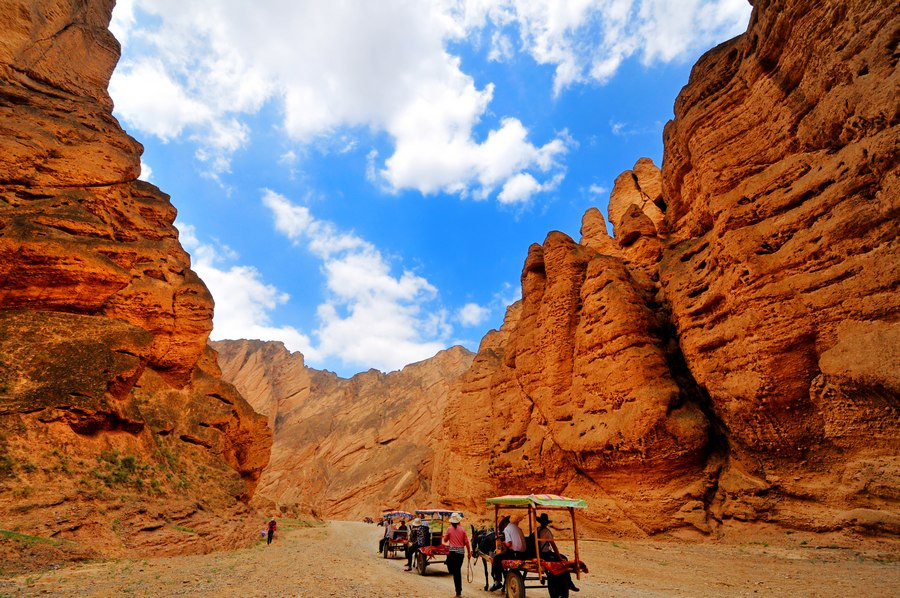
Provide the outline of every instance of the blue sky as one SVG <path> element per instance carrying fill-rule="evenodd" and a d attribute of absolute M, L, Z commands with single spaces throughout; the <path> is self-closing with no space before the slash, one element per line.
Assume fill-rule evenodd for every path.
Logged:
<path fill-rule="evenodd" d="M 745 30 L 751 8 L 745 0 L 457 0 L 378 1 L 220 0 L 119 0 L 111 26 L 124 48 L 110 87 L 119 120 L 145 146 L 143 176 L 173 197 L 182 241 L 217 302 L 212 338 L 257 338 L 283 341 L 289 349 L 304 352 L 308 365 L 348 375 L 372 367 L 389 372 L 457 343 L 475 350 L 483 334 L 500 325 L 507 305 L 519 297 L 519 276 L 529 245 L 558 229 L 578 239 L 581 216 L 592 205 L 605 211 L 614 178 L 643 155 L 661 163 L 663 126 L 696 58 L 708 48 Z"/>

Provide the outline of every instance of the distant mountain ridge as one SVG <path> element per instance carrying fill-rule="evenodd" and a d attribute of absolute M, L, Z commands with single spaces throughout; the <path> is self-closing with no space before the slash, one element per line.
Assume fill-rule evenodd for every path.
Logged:
<path fill-rule="evenodd" d="M 247 340 L 213 341 L 224 377 L 234 384 L 258 412 L 266 416 L 275 434 L 271 461 L 260 480 L 259 496 L 321 516 L 340 518 L 359 518 L 383 508 L 412 504 L 429 504 L 437 499 L 431 487 L 435 450 L 439 443 L 450 388 L 467 369 L 475 355 L 461 347 L 452 347 L 430 358 L 387 374 L 372 370 L 344 379 L 335 374 L 306 367 L 302 354 L 289 352 L 282 343 Z"/>

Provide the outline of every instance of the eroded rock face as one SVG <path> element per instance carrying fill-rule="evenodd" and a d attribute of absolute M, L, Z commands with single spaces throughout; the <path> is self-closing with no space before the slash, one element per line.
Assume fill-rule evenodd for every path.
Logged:
<path fill-rule="evenodd" d="M 453 347 L 429 359 L 387 374 L 371 370 L 343 380 L 330 372 L 305 367 L 302 354 L 288 352 L 281 343 L 242 340 L 214 342 L 225 379 L 231 381 L 273 425 L 274 437 L 271 462 L 260 479 L 259 496 L 272 501 L 282 509 L 335 518 L 363 518 L 386 508 L 423 508 L 441 498 L 432 487 L 435 448 L 441 443 L 441 432 L 450 388 L 469 367 L 474 356 L 462 347 Z"/>
<path fill-rule="evenodd" d="M 757 501 L 742 500 L 745 488 L 720 490 L 720 517 L 772 519 L 816 528 L 855 524 L 899 531 L 897 513 L 900 435 L 896 373 L 900 368 L 897 289 L 900 274 L 897 94 L 900 88 L 895 52 L 900 15 L 887 4 L 867 2 L 793 2 L 757 2 L 748 33 L 707 53 L 694 68 L 690 81 L 676 100 L 675 119 L 666 126 L 663 189 L 668 205 L 666 220 L 671 231 L 659 272 L 690 371 L 709 393 L 730 443 L 731 455 L 762 488 Z"/>
<path fill-rule="evenodd" d="M 190 267 L 190 258 L 180 246 L 169 197 L 152 185 L 137 180 L 142 147 L 118 126 L 105 88 L 119 55 L 119 45 L 107 29 L 113 0 L 15 0 L 5 6 L 0 19 L 0 112 L 5 133 L 0 140 L 0 455 L 0 518 L 4 527 L 38 535 L 78 540 L 103 554 L 197 551 L 250 542 L 246 521 L 226 521 L 235 514 L 247 515 L 245 506 L 268 459 L 270 436 L 265 424 L 233 387 L 221 380 L 215 357 L 206 342 L 212 326 L 213 299 Z"/>
<path fill-rule="evenodd" d="M 530 248 L 522 274 L 522 301 L 511 308 L 501 330 L 489 334 L 447 408 L 466 432 L 444 429 L 449 442 L 438 458 L 444 467 L 457 470 L 464 480 L 436 486 L 450 502 L 471 500 L 473 509 L 486 494 L 542 491 L 569 493 L 590 499 L 592 524 L 623 532 L 649 533 L 680 528 L 720 533 L 743 522 L 766 522 L 819 531 L 849 528 L 880 533 L 898 533 L 900 427 L 897 373 L 900 369 L 898 215 L 898 80 L 895 50 L 900 15 L 884 3 L 787 1 L 757 1 L 747 33 L 710 51 L 700 60 L 676 102 L 675 119 L 666 126 L 663 170 L 644 158 L 617 179 L 608 207 L 616 238 L 610 239 L 596 209 L 585 214 L 580 244 L 557 232 Z"/>
<path fill-rule="evenodd" d="M 435 486 L 450 503 L 463 503 L 471 510 L 483 510 L 483 497 L 499 493 L 551 492 L 591 498 L 593 526 L 616 532 L 638 533 L 666 530 L 688 500 L 702 503 L 711 437 L 702 397 L 676 367 L 678 355 L 666 334 L 665 322 L 646 286 L 632 275 L 628 260 L 602 227 L 592 226 L 594 212 L 585 215 L 584 240 L 579 244 L 561 233 L 551 233 L 542 245 L 531 246 L 522 275 L 522 300 L 510 308 L 502 329 L 485 337 L 472 368 L 463 378 L 448 406 L 447 446 L 440 456 L 440 468 L 456 470 L 453 477 L 435 480 Z M 643 266 L 633 267 L 643 276 Z"/>

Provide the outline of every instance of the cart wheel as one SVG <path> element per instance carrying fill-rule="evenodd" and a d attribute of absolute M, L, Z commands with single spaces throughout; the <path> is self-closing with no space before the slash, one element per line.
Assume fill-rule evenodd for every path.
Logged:
<path fill-rule="evenodd" d="M 427 558 L 418 552 L 415 557 L 416 559 L 416 569 L 420 575 L 424 575 L 427 567 Z"/>
<path fill-rule="evenodd" d="M 506 581 L 506 598 L 525 598 L 525 586 L 523 577 L 518 571 L 510 571 L 507 576 Z"/>
<path fill-rule="evenodd" d="M 385 542 L 383 549 L 383 558 L 387 559 L 388 557 L 389 559 L 390 550 L 389 546 L 387 542 Z"/>

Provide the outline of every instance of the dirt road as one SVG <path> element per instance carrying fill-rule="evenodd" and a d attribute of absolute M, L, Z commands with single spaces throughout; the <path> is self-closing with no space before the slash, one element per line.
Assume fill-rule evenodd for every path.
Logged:
<path fill-rule="evenodd" d="M 270 547 L 263 543 L 249 549 L 196 556 L 113 561 L 62 568 L 48 573 L 0 580 L 0 596 L 273 596 L 367 598 L 452 597 L 452 580 L 443 565 L 430 567 L 425 576 L 401 571 L 406 561 L 384 559 L 374 553 L 381 528 L 361 523 L 336 521 L 319 528 L 284 529 Z M 864 551 L 818 546 L 808 538 L 791 536 L 777 547 L 759 543 L 736 545 L 638 541 L 607 541 L 583 542 L 583 556 L 592 573 L 579 582 L 582 597 L 632 597 L 813 596 L 817 597 L 846 596 L 891 597 L 900 595 L 900 562 L 897 554 L 874 547 Z M 476 564 L 473 583 L 464 583 L 464 597 L 501 596 L 484 592 L 481 563 Z M 529 596 L 548 596 L 544 590 L 529 590 Z"/>

